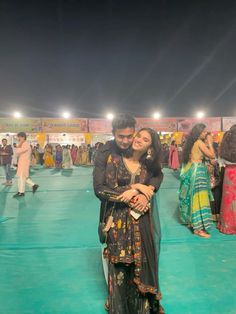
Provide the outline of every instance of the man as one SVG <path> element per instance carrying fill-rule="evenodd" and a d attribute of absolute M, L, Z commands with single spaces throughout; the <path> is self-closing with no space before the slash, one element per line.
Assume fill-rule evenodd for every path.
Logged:
<path fill-rule="evenodd" d="M 94 191 L 96 195 L 101 201 L 100 218 L 100 222 L 102 222 L 106 206 L 106 200 L 101 196 L 101 192 L 109 189 L 106 185 L 106 170 L 108 158 L 111 155 L 122 156 L 122 154 L 127 153 L 132 146 L 133 140 L 135 133 L 135 129 L 136 121 L 132 116 L 124 114 L 120 114 L 113 120 L 112 125 L 112 132 L 114 137 L 114 141 L 109 141 L 104 145 L 97 151 L 94 166 L 93 179 Z M 150 200 L 143 194 L 140 194 L 135 197 L 135 209 L 140 211 L 144 211 L 147 207 Z M 154 192 L 158 191 L 163 179 L 163 173 L 157 177 L 151 177 L 148 184 L 153 187 Z M 103 259 L 104 273 L 107 281 L 107 272 L 108 274 L 107 262 Z M 109 305 L 108 300 L 105 305 L 106 310 L 109 310 Z M 163 309 L 160 305 L 160 313 L 164 313 Z"/>
<path fill-rule="evenodd" d="M 18 157 L 18 166 L 17 170 L 18 182 L 18 193 L 13 196 L 16 197 L 23 197 L 25 192 L 25 184 L 29 185 L 32 189 L 32 192 L 35 193 L 39 187 L 39 185 L 35 184 L 29 177 L 29 171 L 31 160 L 31 155 L 32 153 L 30 145 L 26 140 L 26 134 L 23 132 L 21 132 L 17 134 L 18 143 L 19 143 L 16 150 Z"/>
<path fill-rule="evenodd" d="M 13 151 L 11 145 L 7 145 L 7 139 L 3 139 L 2 142 L 2 146 L 0 150 L 1 159 L 1 163 L 3 166 L 5 171 L 6 177 L 6 182 L 3 183 L 3 185 L 10 186 L 12 185 L 12 180 L 11 167 Z"/>

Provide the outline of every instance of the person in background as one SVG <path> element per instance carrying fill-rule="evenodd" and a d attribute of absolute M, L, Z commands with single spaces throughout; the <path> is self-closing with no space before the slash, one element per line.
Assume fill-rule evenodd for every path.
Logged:
<path fill-rule="evenodd" d="M 86 145 L 85 144 L 82 148 L 81 164 L 82 165 L 87 165 L 88 163 L 88 150 Z"/>
<path fill-rule="evenodd" d="M 167 144 L 168 143 L 164 143 L 163 145 L 162 143 L 162 167 L 167 167 L 168 165 L 169 152 L 169 148 Z"/>
<path fill-rule="evenodd" d="M 33 153 L 35 157 L 36 161 L 36 164 L 40 164 L 40 156 L 36 145 L 35 147 L 34 145 L 33 149 Z"/>
<path fill-rule="evenodd" d="M 43 160 L 44 154 L 44 150 L 38 143 L 36 146 L 39 156 L 39 161 L 40 165 L 43 165 L 44 163 L 44 158 Z"/>
<path fill-rule="evenodd" d="M 92 155 L 93 151 L 91 146 L 89 143 L 87 147 L 88 155 L 88 163 L 91 164 L 92 162 Z"/>
<path fill-rule="evenodd" d="M 97 142 L 94 147 L 93 160 L 93 165 L 95 163 L 96 157 L 99 150 L 99 149 L 103 147 L 105 145 L 101 142 Z"/>
<path fill-rule="evenodd" d="M 96 147 L 94 146 L 92 146 L 91 151 L 91 164 L 94 165 L 95 156 L 96 152 Z"/>
<path fill-rule="evenodd" d="M 21 132 L 17 134 L 18 141 L 18 145 L 16 151 L 17 151 L 18 159 L 17 178 L 18 176 L 18 193 L 13 196 L 14 197 L 18 198 L 19 197 L 23 197 L 25 194 L 25 186 L 26 184 L 32 188 L 32 192 L 35 193 L 39 187 L 39 185 L 34 183 L 30 178 L 29 176 L 29 172 L 31 160 L 31 148 L 29 144 L 26 140 L 26 133 L 22 132 Z"/>
<path fill-rule="evenodd" d="M 77 145 L 76 147 L 73 143 L 71 150 L 71 155 L 73 165 L 74 164 L 76 160 L 77 154 L 77 149 L 78 151 Z"/>
<path fill-rule="evenodd" d="M 82 151 L 82 146 L 79 146 L 78 151 L 77 149 L 77 154 L 76 159 L 74 164 L 77 166 L 81 165 L 82 161 L 82 155 L 83 149 Z"/>
<path fill-rule="evenodd" d="M 178 144 L 178 154 L 179 164 L 181 168 L 182 162 L 182 155 L 183 147 L 182 142 L 179 146 Z"/>
<path fill-rule="evenodd" d="M 2 142 L 2 146 L 0 150 L 1 162 L 2 165 L 5 171 L 6 178 L 6 182 L 2 183 L 7 186 L 11 186 L 12 184 L 12 178 L 11 169 L 13 150 L 11 146 L 12 145 L 7 145 L 7 139 L 3 139 Z"/>
<path fill-rule="evenodd" d="M 63 151 L 61 145 L 57 145 L 56 147 L 55 158 L 55 166 L 56 168 L 61 169 L 62 167 L 63 155 Z"/>
<path fill-rule="evenodd" d="M 48 144 L 45 148 L 45 152 L 43 157 L 44 161 L 44 166 L 47 168 L 53 168 L 55 165 L 53 154 L 52 146 Z"/>
<path fill-rule="evenodd" d="M 18 161 L 16 149 L 17 147 L 17 145 L 18 144 L 14 143 L 12 148 L 13 150 L 12 162 L 11 166 L 14 170 L 17 166 Z"/>
<path fill-rule="evenodd" d="M 193 127 L 186 141 L 183 151 L 183 167 L 180 176 L 180 181 L 181 179 L 179 197 L 180 203 L 179 210 L 182 223 L 188 225 L 188 227 L 192 228 L 194 234 L 200 237 L 206 238 L 210 238 L 209 230 L 212 223 L 212 216 L 210 203 L 213 199 L 210 184 L 210 179 L 207 167 L 204 162 L 205 157 L 212 159 L 216 158 L 212 143 L 212 137 L 208 133 L 204 124 L 199 123 Z"/>
<path fill-rule="evenodd" d="M 63 153 L 62 168 L 65 169 L 70 169 L 72 165 L 72 160 L 70 150 L 68 146 L 67 146 L 63 148 Z"/>
<path fill-rule="evenodd" d="M 178 151 L 177 147 L 176 142 L 174 139 L 171 143 L 169 151 L 169 155 L 168 162 L 169 168 L 173 169 L 175 171 L 179 168 L 179 164 Z"/>
<path fill-rule="evenodd" d="M 218 226 L 219 231 L 225 234 L 236 234 L 236 125 L 233 125 L 230 130 L 226 132 L 223 138 L 220 150 L 221 163 L 223 163 L 225 167 L 224 174 L 222 194 L 222 199 L 220 211 L 220 215 L 219 219 Z"/>
<path fill-rule="evenodd" d="M 32 150 L 31 159 L 31 165 L 32 167 L 36 166 L 37 162 L 37 157 L 36 156 L 35 149 L 31 144 L 31 152 Z"/>

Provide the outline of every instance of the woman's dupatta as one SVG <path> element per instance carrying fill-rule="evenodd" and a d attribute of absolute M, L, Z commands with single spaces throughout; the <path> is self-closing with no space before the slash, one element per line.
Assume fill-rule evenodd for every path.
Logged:
<path fill-rule="evenodd" d="M 141 260 L 140 271 L 136 272 L 135 282 L 138 286 L 140 291 L 144 293 L 149 293 L 153 295 L 157 300 L 161 300 L 161 295 L 159 285 L 159 278 L 158 269 L 160 249 L 161 233 L 159 215 L 157 201 L 157 196 L 155 195 L 151 202 L 151 208 L 148 213 L 140 217 L 139 222 L 139 228 L 141 239 Z"/>

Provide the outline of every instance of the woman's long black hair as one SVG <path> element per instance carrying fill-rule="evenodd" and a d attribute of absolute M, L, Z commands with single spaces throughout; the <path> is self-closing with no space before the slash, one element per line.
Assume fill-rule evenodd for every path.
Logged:
<path fill-rule="evenodd" d="M 204 130 L 206 127 L 206 125 L 201 123 L 199 123 L 194 126 L 190 132 L 186 140 L 183 150 L 183 163 L 186 164 L 189 162 L 190 157 L 192 148 L 194 144 L 199 138 L 201 134 Z"/>
<path fill-rule="evenodd" d="M 148 152 L 143 155 L 140 161 L 141 163 L 146 165 L 148 171 L 150 171 L 154 176 L 158 176 L 161 172 L 161 159 L 162 151 L 160 138 L 156 131 L 150 128 L 143 128 L 138 131 L 139 134 L 141 131 L 145 131 L 149 133 L 151 137 L 151 141 L 152 143 L 150 148 L 151 152 L 151 154 L 150 158 L 147 158 Z"/>
<path fill-rule="evenodd" d="M 230 162 L 235 163 L 236 163 L 236 124 L 232 126 L 229 131 L 226 132 L 223 138 L 220 149 L 220 156 L 224 159 Z"/>

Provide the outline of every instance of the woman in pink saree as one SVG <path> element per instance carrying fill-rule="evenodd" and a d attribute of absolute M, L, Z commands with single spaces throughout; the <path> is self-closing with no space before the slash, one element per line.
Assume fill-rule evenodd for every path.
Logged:
<path fill-rule="evenodd" d="M 77 155 L 78 147 L 73 144 L 71 150 L 71 154 L 72 162 L 74 165 L 77 157 Z"/>
<path fill-rule="evenodd" d="M 219 231 L 225 234 L 236 234 L 236 125 L 233 125 L 228 132 L 225 133 L 222 143 L 221 147 L 221 151 L 220 155 L 224 164 L 225 168 L 223 186 L 222 199 L 220 212 L 220 216 L 218 226 Z"/>
<path fill-rule="evenodd" d="M 169 151 L 169 160 L 168 162 L 169 168 L 174 169 L 172 170 L 177 170 L 179 168 L 179 164 L 178 151 L 177 146 L 175 141 L 174 139 L 171 143 L 171 145 Z"/>

